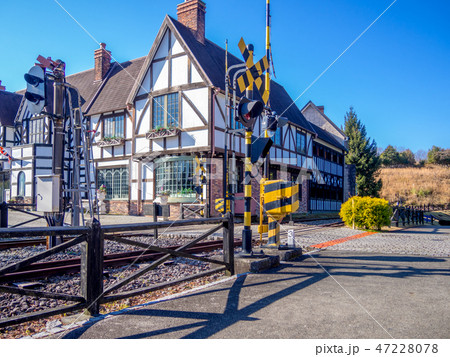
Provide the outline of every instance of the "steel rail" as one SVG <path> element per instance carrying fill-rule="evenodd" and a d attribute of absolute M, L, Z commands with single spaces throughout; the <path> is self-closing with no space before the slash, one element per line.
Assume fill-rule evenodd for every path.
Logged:
<path fill-rule="evenodd" d="M 8 282 L 20 280 L 25 280 L 80 272 L 80 258 L 70 259 L 32 264 L 26 267 L 22 271 L 9 273 L 0 276 L 0 282 Z M 129 252 L 116 253 L 104 256 L 104 267 L 109 267 L 122 266 L 129 263 L 146 261 L 159 259 L 167 254 L 166 250 L 175 250 L 181 246 L 173 246 L 164 248 L 164 252 L 155 252 L 151 250 L 140 250 Z M 197 254 L 222 248 L 223 244 L 222 241 L 217 241 L 213 242 L 204 242 L 185 250 L 185 253 Z M 242 243 L 239 239 L 234 242 L 235 247 Z M 197 260 L 211 260 L 206 258 L 196 257 Z M 183 253 L 174 252 L 174 255 L 178 255 L 183 256 Z M 215 261 L 212 263 L 221 263 Z"/>

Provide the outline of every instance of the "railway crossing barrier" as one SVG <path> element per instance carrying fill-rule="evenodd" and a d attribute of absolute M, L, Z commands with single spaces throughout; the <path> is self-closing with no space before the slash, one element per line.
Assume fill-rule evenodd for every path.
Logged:
<path fill-rule="evenodd" d="M 151 292 L 223 271 L 230 275 L 234 275 L 234 222 L 232 214 L 228 213 L 223 217 L 219 217 L 184 220 L 101 226 L 99 221 L 95 219 L 88 222 L 87 226 L 79 227 L 65 227 L 59 226 L 36 228 L 0 228 L 0 238 L 55 236 L 70 237 L 68 241 L 33 256 L 0 268 L 0 279 L 6 274 L 34 268 L 32 264 L 77 245 L 81 245 L 81 258 L 80 273 L 81 295 L 73 295 L 43 291 L 5 285 L 0 285 L 0 292 L 58 300 L 75 303 L 40 311 L 24 314 L 0 320 L 0 328 L 38 319 L 82 309 L 86 309 L 91 315 L 97 315 L 101 304 Z M 146 265 L 132 274 L 116 282 L 112 286 L 105 288 L 103 284 L 103 271 L 104 243 L 105 239 L 151 251 L 162 253 L 161 257 Z M 181 257 L 210 263 L 217 267 L 189 276 L 159 284 L 123 292 L 116 292 L 122 287 L 161 265 L 172 257 Z M 218 224 L 191 241 L 175 249 L 171 249 L 147 244 L 122 237 L 118 237 L 116 233 L 152 231 L 159 228 L 206 225 L 204 224 Z M 185 251 L 221 229 L 223 230 L 223 261 L 195 255 Z"/>
<path fill-rule="evenodd" d="M 259 233 L 268 232 L 268 240 L 267 247 L 271 247 L 275 248 L 280 246 L 280 227 L 279 223 L 285 216 L 298 210 L 299 206 L 299 185 L 294 182 L 279 180 L 270 180 L 262 179 L 260 185 L 261 205 L 268 217 L 268 226 L 267 228 L 260 224 Z"/>

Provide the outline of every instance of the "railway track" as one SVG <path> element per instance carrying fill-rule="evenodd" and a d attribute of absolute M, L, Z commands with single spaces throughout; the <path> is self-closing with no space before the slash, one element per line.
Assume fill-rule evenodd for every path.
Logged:
<path fill-rule="evenodd" d="M 0 241 L 0 251 L 14 248 L 18 248 L 31 246 L 46 245 L 46 238 L 35 238 L 33 239 L 16 239 L 6 240 Z M 335 222 L 333 223 L 326 224 L 315 226 L 307 227 L 303 227 L 293 228 L 295 233 L 299 233 L 308 231 L 312 231 L 324 228 L 333 227 L 338 227 L 343 225 L 343 222 Z M 126 238 L 128 237 L 147 236 L 153 236 L 153 233 L 135 233 L 131 234 L 121 234 L 118 236 Z M 170 230 L 165 233 L 168 234 L 178 233 L 182 232 L 181 230 Z M 259 234 L 254 232 L 257 230 L 254 230 L 253 235 L 255 239 L 259 238 Z M 67 241 L 71 239 L 71 237 L 65 237 L 63 241 Z M 302 220 L 298 222 L 308 222 L 314 220 Z M 281 235 L 286 234 L 281 228 Z M 187 232 L 184 228 L 183 232 L 190 233 L 194 233 L 189 231 Z"/>
<path fill-rule="evenodd" d="M 80 270 L 80 258 L 74 258 L 48 262 L 35 263 L 30 265 L 18 272 L 11 273 L 0 276 L 0 283 L 27 280 L 71 273 L 78 273 Z M 149 250 L 139 250 L 109 254 L 104 256 L 104 267 L 117 267 L 134 263 L 140 263 L 157 259 L 166 254 Z M 4 241 L 0 242 L 0 249 L 6 249 L 37 245 L 46 243 L 45 239 L 24 239 L 18 240 Z M 216 241 L 208 241 L 200 243 L 186 250 L 187 253 L 196 254 L 207 252 L 222 248 L 223 244 L 221 240 Z M 329 228 L 342 226 L 343 222 L 335 222 L 326 224 L 308 227 L 293 227 L 294 231 L 297 236 L 302 233 L 311 232 Z M 153 235 L 146 233 L 141 233 L 137 234 L 121 234 L 120 237 L 127 237 Z M 259 234 L 254 231 L 252 237 L 255 242 L 259 240 Z M 240 240 L 235 240 L 235 247 L 240 246 L 243 242 Z M 282 237 L 286 235 L 287 231 L 281 229 L 280 236 Z M 175 250 L 180 246 L 171 246 L 165 248 Z"/>
<path fill-rule="evenodd" d="M 29 265 L 19 272 L 10 273 L 0 276 L 0 282 L 26 281 L 27 280 L 71 273 L 78 273 L 80 270 L 80 258 L 68 259 L 48 262 L 36 263 Z M 104 256 L 104 267 L 116 267 L 134 263 L 138 263 L 155 260 L 167 254 L 148 250 L 133 251 L 109 254 Z M 222 241 L 211 241 L 209 242 L 203 242 L 196 245 L 183 251 L 187 253 L 194 254 L 209 252 L 223 247 Z M 235 240 L 234 247 L 241 246 L 241 240 Z M 181 246 L 177 245 L 164 248 L 175 250 Z"/>

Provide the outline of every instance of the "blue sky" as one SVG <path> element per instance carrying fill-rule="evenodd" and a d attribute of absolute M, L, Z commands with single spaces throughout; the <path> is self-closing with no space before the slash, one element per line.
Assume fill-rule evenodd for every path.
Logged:
<path fill-rule="evenodd" d="M 388 144 L 413 150 L 427 150 L 433 145 L 450 148 L 450 21 L 450 2 L 442 0 L 398 0 L 296 103 L 300 109 L 311 99 L 316 105 L 324 105 L 326 114 L 339 126 L 343 125 L 345 114 L 352 105 L 366 127 L 370 137 L 375 139 L 379 147 L 385 148 Z M 391 4 L 393 0 L 271 0 L 272 24 L 272 46 L 276 78 L 295 100 L 325 68 L 374 20 Z M 65 60 L 68 75 L 94 67 L 93 52 L 98 46 L 80 26 L 62 10 L 55 0 L 25 1 L 2 0 L 0 4 L 0 22 L 3 26 L 0 41 L 0 79 L 10 92 L 25 88 L 23 76 L 34 63 L 39 54 Z M 176 18 L 176 6 L 183 0 L 139 0 L 133 1 L 57 0 L 97 41 L 106 43 L 116 61 L 123 61 L 147 55 L 166 13 Z M 256 60 L 264 55 L 265 35 L 265 0 L 205 0 L 207 6 L 206 23 L 206 37 L 223 47 L 228 38 L 230 51 L 239 57 L 237 43 L 242 35 L 247 43 L 254 43 Z"/>

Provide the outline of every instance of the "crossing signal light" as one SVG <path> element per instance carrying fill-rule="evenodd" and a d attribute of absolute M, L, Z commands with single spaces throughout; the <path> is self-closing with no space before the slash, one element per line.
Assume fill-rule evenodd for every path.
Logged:
<path fill-rule="evenodd" d="M 252 130 L 256 119 L 264 110 L 264 106 L 262 102 L 258 101 L 252 101 L 245 97 L 243 97 L 240 101 L 238 105 L 238 115 L 235 119 L 239 122 L 245 127 Z"/>
<path fill-rule="evenodd" d="M 269 135 L 272 136 L 278 128 L 283 126 L 287 124 L 288 120 L 286 117 L 283 117 L 277 116 L 275 112 L 272 112 L 272 113 L 265 117 L 263 123 L 263 124 L 268 132 Z"/>
<path fill-rule="evenodd" d="M 40 114 L 46 104 L 46 92 L 45 73 L 43 68 L 39 66 L 35 65 L 29 71 L 24 77 L 27 83 L 27 89 L 25 95 L 27 102 L 28 110 L 33 114 Z"/>
<path fill-rule="evenodd" d="M 268 154 L 273 142 L 271 138 L 260 137 L 252 136 L 251 162 L 253 164 L 254 164 L 259 161 L 262 165 L 262 162 Z"/>

